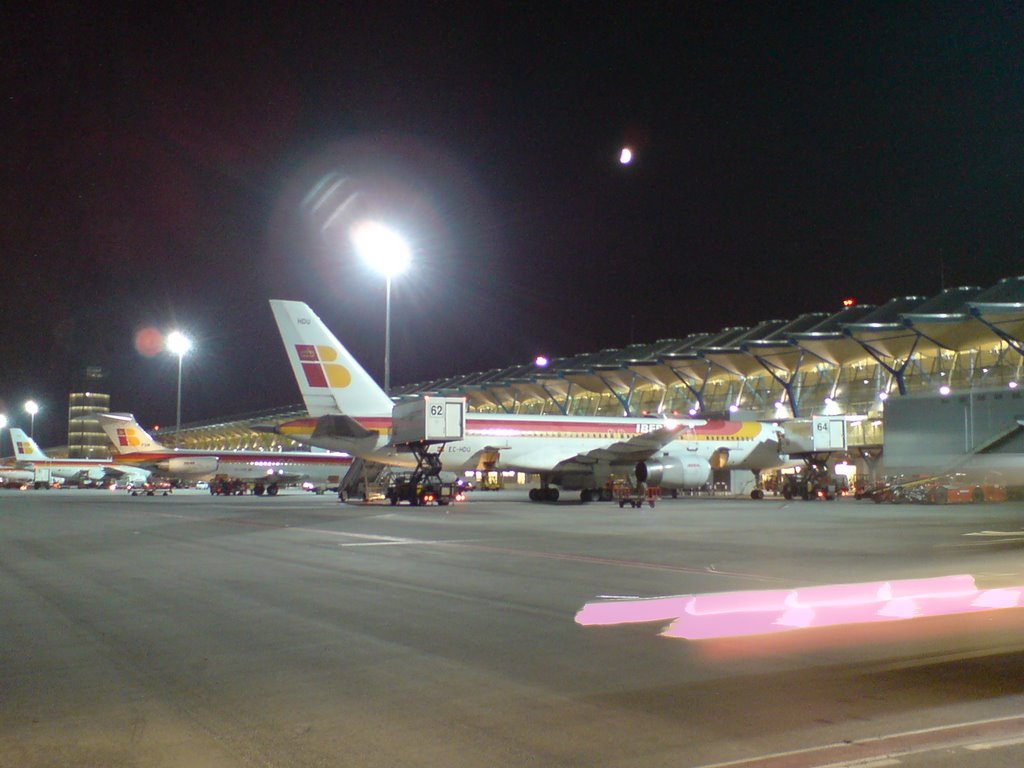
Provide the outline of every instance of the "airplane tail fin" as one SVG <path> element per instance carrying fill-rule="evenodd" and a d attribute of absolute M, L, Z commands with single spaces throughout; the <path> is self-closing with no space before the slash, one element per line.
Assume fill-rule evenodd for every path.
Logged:
<path fill-rule="evenodd" d="M 46 454 L 38 447 L 33 438 L 29 436 L 20 428 L 11 428 L 10 433 L 14 447 L 16 461 L 23 461 L 44 460 L 48 458 Z"/>
<path fill-rule="evenodd" d="M 114 445 L 118 453 L 149 453 L 167 451 L 166 447 L 150 436 L 138 423 L 132 414 L 124 413 L 108 413 L 99 415 L 99 420 L 103 429 Z"/>
<path fill-rule="evenodd" d="M 296 379 L 309 414 L 314 417 L 343 414 L 354 417 L 391 415 L 393 402 L 332 333 L 306 303 L 271 299 L 270 303 Z"/>

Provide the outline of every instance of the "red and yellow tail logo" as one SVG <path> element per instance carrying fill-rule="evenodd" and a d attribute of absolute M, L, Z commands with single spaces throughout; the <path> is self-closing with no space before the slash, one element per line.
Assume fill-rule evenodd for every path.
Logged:
<path fill-rule="evenodd" d="M 338 352 L 331 347 L 322 345 L 295 344 L 295 348 L 309 387 L 345 388 L 351 383 L 351 373 L 342 365 L 334 362 L 338 357 Z"/>
<path fill-rule="evenodd" d="M 22 454 L 30 454 L 35 452 L 34 445 L 29 441 L 17 441 L 17 453 Z"/>
<path fill-rule="evenodd" d="M 139 431 L 135 428 L 131 427 L 125 428 L 117 428 L 116 432 L 118 440 L 118 444 L 123 447 L 139 447 L 142 443 L 142 438 Z"/>

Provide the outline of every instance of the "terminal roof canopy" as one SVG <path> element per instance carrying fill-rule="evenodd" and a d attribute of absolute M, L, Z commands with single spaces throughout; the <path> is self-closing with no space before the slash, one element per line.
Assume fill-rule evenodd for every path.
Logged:
<path fill-rule="evenodd" d="M 843 326 L 843 331 L 862 347 L 880 355 L 895 360 L 902 360 L 913 351 L 918 339 L 917 334 L 908 328 L 902 318 L 904 313 L 922 305 L 927 300 L 919 295 L 894 298 L 855 321 Z"/>
<path fill-rule="evenodd" d="M 1008 342 L 1016 349 L 1021 352 L 1020 340 L 1024 338 L 1024 276 L 1006 277 L 991 288 L 978 295 L 967 303 L 969 313 L 978 322 L 984 325 L 999 338 Z"/>
<path fill-rule="evenodd" d="M 962 351 L 1004 341 L 1024 355 L 1024 345 L 1017 341 L 1024 336 L 1024 276 L 1006 278 L 985 291 L 975 286 L 951 287 L 928 299 L 920 296 L 895 297 L 880 306 L 860 305 L 833 312 L 806 313 L 793 320 L 765 320 L 755 326 L 732 326 L 717 332 L 692 333 L 680 339 L 672 338 L 558 358 L 542 369 L 534 364 L 516 365 L 409 386 L 400 391 L 404 394 L 459 390 L 477 404 L 504 407 L 532 396 L 552 398 L 562 404 L 583 393 L 620 397 L 644 383 L 667 388 L 682 382 L 696 390 L 715 376 L 746 378 L 767 373 L 783 381 L 800 370 L 818 366 L 845 366 L 870 357 L 893 367 L 925 348 Z"/>
<path fill-rule="evenodd" d="M 938 347 L 957 351 L 976 347 L 986 342 L 994 341 L 992 335 L 982 324 L 971 322 L 967 302 L 982 293 L 982 288 L 975 286 L 962 286 L 946 289 L 908 313 L 903 313 L 903 319 L 907 326 L 920 336 Z"/>

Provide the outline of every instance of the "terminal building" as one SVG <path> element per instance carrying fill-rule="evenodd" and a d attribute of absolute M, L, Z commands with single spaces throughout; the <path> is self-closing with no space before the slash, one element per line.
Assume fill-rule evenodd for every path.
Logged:
<path fill-rule="evenodd" d="M 885 450 L 886 412 L 899 407 L 900 399 L 956 398 L 971 392 L 1007 396 L 1001 414 L 1012 416 L 1023 393 L 1018 390 L 1024 358 L 1024 276 L 1006 278 L 991 287 L 962 286 L 945 289 L 935 296 L 899 296 L 879 306 L 851 305 L 788 319 L 769 319 L 750 327 L 734 327 L 545 361 L 541 360 L 396 387 L 391 392 L 396 399 L 430 394 L 466 397 L 470 412 L 620 416 L 654 416 L 787 422 L 819 416 L 842 417 L 847 426 L 848 459 L 862 473 L 874 473 L 876 457 Z M 250 428 L 306 415 L 299 405 L 223 421 L 183 426 L 179 445 L 191 448 L 294 448 L 286 439 Z M 962 443 L 965 454 L 989 442 L 1007 426 L 1000 421 L 982 429 L 972 422 L 970 439 Z"/>

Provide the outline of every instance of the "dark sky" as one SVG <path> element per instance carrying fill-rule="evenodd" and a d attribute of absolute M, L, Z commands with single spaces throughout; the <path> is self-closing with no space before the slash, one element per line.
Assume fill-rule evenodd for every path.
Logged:
<path fill-rule="evenodd" d="M 285 11 L 251 8 L 120 11 L 42 3 L 3 12 L 0 203 L 4 324 L 0 405 L 17 421 L 29 395 L 44 405 L 35 430 L 43 443 L 63 443 L 68 393 L 84 365 L 103 365 L 114 409 L 134 411 L 144 423 L 173 423 L 177 359 L 135 351 L 139 329 L 183 327 L 196 339 L 197 350 L 185 360 L 184 421 L 206 420 L 299 401 L 267 303 L 271 297 L 306 300 L 376 376 L 382 372 L 384 281 L 356 259 L 343 232 L 355 215 L 375 215 L 402 229 L 413 246 L 415 267 L 393 285 L 392 382 L 399 384 L 530 360 L 537 353 L 564 355 L 836 308 L 847 294 L 869 303 L 1022 273 L 1024 209 L 1024 17 L 1017 3 L 616 3 L 523 4 L 300 4 Z M 306 197 L 323 178 L 342 179 L 358 201 L 330 219 Z M 638 152 L 629 168 L 616 162 L 624 142 Z"/>

